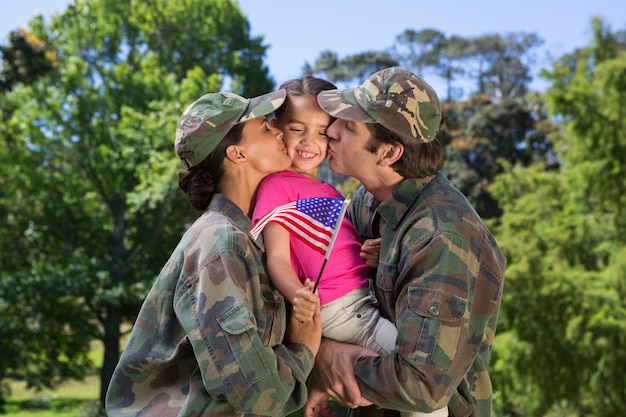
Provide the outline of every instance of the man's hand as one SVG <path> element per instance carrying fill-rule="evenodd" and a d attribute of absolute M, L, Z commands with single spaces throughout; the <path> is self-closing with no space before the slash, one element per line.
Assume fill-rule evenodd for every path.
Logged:
<path fill-rule="evenodd" d="M 367 266 L 374 268 L 378 267 L 379 259 L 379 254 L 380 250 L 381 238 L 374 239 L 366 239 L 361 248 L 360 257 L 365 259 Z"/>
<path fill-rule="evenodd" d="M 355 363 L 361 358 L 367 356 L 378 356 L 377 352 L 356 345 L 340 343 L 332 340 L 323 338 L 316 360 L 316 364 L 308 382 L 309 394 L 304 411 L 305 417 L 316 417 L 323 416 L 327 408 L 328 397 L 324 398 L 327 394 L 341 404 L 354 408 L 373 404 L 362 396 L 354 372 Z"/>
<path fill-rule="evenodd" d="M 314 388 L 309 385 L 307 400 L 304 409 L 304 417 L 339 417 L 339 415 L 330 409 L 329 396 L 322 392 Z"/>

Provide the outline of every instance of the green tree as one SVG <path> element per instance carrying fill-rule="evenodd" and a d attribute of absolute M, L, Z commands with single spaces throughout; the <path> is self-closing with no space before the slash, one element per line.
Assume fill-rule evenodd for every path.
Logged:
<path fill-rule="evenodd" d="M 70 328 L 66 326 L 67 320 L 62 316 L 81 313 L 67 296 L 70 292 L 63 289 L 53 266 L 40 256 L 29 251 L 29 246 L 39 238 L 33 227 L 38 211 L 38 205 L 33 196 L 40 185 L 39 181 L 23 181 L 22 173 L 39 163 L 34 153 L 23 149 L 19 135 L 19 127 L 11 122 L 17 109 L 23 104 L 20 99 L 6 96 L 18 83 L 32 84 L 57 66 L 56 54 L 43 41 L 23 28 L 9 34 L 9 44 L 0 48 L 2 55 L 2 70 L 0 77 L 2 88 L 0 136 L 3 140 L 0 150 L 0 215 L 6 224 L 0 231 L 0 287 L 0 338 L 3 348 L 3 354 L 0 358 L 0 414 L 3 410 L 4 398 L 8 391 L 6 377 L 23 378 L 29 386 L 40 387 L 42 379 L 55 383 L 67 378 L 78 377 L 90 367 L 85 355 L 89 340 L 84 326 L 79 322 Z M 29 264 L 36 264 L 47 274 L 45 278 L 28 272 Z M 62 311 L 55 302 L 60 299 L 65 303 Z M 39 305 L 36 310 L 31 308 L 34 301 Z M 33 210 L 27 215 L 21 215 L 28 210 Z M 43 170 L 37 175 L 47 175 Z"/>
<path fill-rule="evenodd" d="M 322 76 L 334 83 L 349 83 L 360 84 L 373 73 L 379 70 L 399 64 L 389 53 L 384 52 L 369 51 L 346 56 L 340 60 L 336 53 L 327 50 L 320 53 L 313 65 L 305 63 L 302 71 L 304 75 L 311 75 Z"/>
<path fill-rule="evenodd" d="M 447 155 L 444 170 L 453 183 L 469 198 L 483 218 L 498 218 L 501 212 L 497 202 L 490 190 L 490 185 L 501 171 L 500 158 L 514 165 L 526 166 L 541 161 L 551 168 L 556 166 L 556 157 L 552 149 L 551 139 L 555 131 L 556 125 L 549 121 L 543 100 L 540 95 L 530 93 L 523 98 L 495 101 L 487 95 L 473 95 L 467 101 L 453 103 L 445 107 L 446 130 L 438 136 L 446 148 Z"/>
<path fill-rule="evenodd" d="M 24 29 L 20 29 L 9 33 L 9 44 L 5 46 L 0 46 L 0 54 L 2 58 L 2 62 L 0 76 L 0 92 L 10 91 L 15 84 L 21 82 L 28 84 L 34 82 L 38 78 L 52 69 L 57 65 L 55 53 L 46 47 L 46 43 L 37 38 Z"/>
<path fill-rule="evenodd" d="M 18 83 L 3 99 L 13 107 L 2 130 L 0 212 L 9 227 L 0 234 L 0 308 L 0 334 L 2 346 L 11 346 L 12 357 L 0 359 L 0 378 L 17 377 L 27 380 L 34 387 L 49 386 L 68 376 L 81 377 L 89 366 L 86 355 L 90 340 L 101 340 L 105 350 L 101 372 L 101 401 L 119 356 L 122 325 L 133 321 L 143 297 L 193 214 L 182 193 L 178 189 L 176 175 L 180 165 L 172 149 L 177 118 L 187 104 L 206 92 L 227 89 L 249 97 L 274 88 L 263 61 L 266 48 L 261 37 L 251 38 L 247 20 L 234 1 L 213 0 L 120 2 L 115 0 L 77 0 L 46 26 L 40 17 L 31 21 L 30 32 L 58 54 L 56 70 L 30 84 Z"/>
<path fill-rule="evenodd" d="M 507 98 L 520 98 L 525 95 L 532 77 L 532 67 L 534 63 L 534 50 L 544 42 L 535 34 L 518 33 L 481 35 L 473 38 L 464 38 L 456 35 L 448 36 L 436 29 L 426 29 L 419 31 L 408 29 L 397 37 L 393 47 L 394 55 L 402 65 L 414 69 L 417 73 L 427 75 L 431 74 L 444 80 L 446 85 L 445 100 L 451 102 L 462 97 L 466 85 L 476 81 L 476 89 L 468 93 L 473 94 L 488 95 L 497 101 Z"/>
<path fill-rule="evenodd" d="M 469 68 L 467 72 L 477 83 L 476 93 L 489 95 L 497 100 L 508 98 L 523 97 L 528 90 L 528 85 L 532 79 L 531 70 L 534 63 L 534 50 L 542 44 L 543 40 L 533 33 L 510 33 L 505 35 L 489 34 L 479 36 L 468 41 L 465 52 L 466 64 Z"/>
<path fill-rule="evenodd" d="M 596 196 L 590 203 L 597 204 L 603 209 L 614 213 L 618 236 L 622 241 L 626 241 L 626 209 L 624 205 L 626 198 L 623 191 L 626 168 L 626 144 L 624 130 L 626 126 L 626 71 L 626 38 L 623 32 L 613 33 L 597 17 L 593 22 L 594 39 L 591 47 L 577 52 L 573 56 L 567 56 L 555 64 L 553 71 L 545 71 L 544 75 L 553 82 L 553 87 L 545 94 L 551 112 L 562 117 L 565 123 L 567 143 L 562 146 L 562 153 L 572 166 L 572 174 L 576 176 L 582 187 L 579 192 L 584 194 L 586 199 Z"/>
<path fill-rule="evenodd" d="M 409 29 L 397 36 L 393 49 L 398 60 L 407 67 L 412 68 L 419 74 L 432 74 L 443 79 L 446 85 L 446 100 L 450 102 L 462 96 L 463 89 L 455 86 L 455 82 L 465 74 L 464 63 L 469 41 L 458 36 L 447 37 L 440 31 L 433 29 L 425 29 L 419 32 Z"/>
<path fill-rule="evenodd" d="M 623 395 L 623 369 L 626 362 L 626 352 L 621 347 L 626 343 L 626 262 L 626 224 L 624 213 L 626 186 L 623 179 L 626 167 L 626 44 L 618 34 L 611 33 L 598 19 L 593 19 L 594 37 L 592 45 L 564 57 L 544 74 L 552 81 L 552 87 L 545 93 L 550 115 L 561 120 L 562 134 L 555 143 L 562 164 L 559 170 L 546 170 L 544 163 L 525 168 L 504 163 L 505 173 L 499 176 L 493 186 L 493 192 L 504 210 L 498 230 L 498 238 L 509 260 L 499 333 L 496 339 L 494 356 L 495 386 L 501 396 L 501 407 L 505 414 L 540 416 L 556 413 L 573 415 L 606 416 L 620 414 L 626 405 Z"/>

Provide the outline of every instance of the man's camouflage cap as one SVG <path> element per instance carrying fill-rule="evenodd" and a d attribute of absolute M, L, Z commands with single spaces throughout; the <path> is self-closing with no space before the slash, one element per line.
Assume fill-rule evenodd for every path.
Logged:
<path fill-rule="evenodd" d="M 190 105 L 183 113 L 179 120 L 176 131 L 175 148 L 184 165 L 188 168 L 202 161 L 228 133 L 234 125 L 259 117 L 268 115 L 281 106 L 285 99 L 287 93 L 283 88 L 282 89 L 253 98 L 247 99 L 233 93 L 226 92 L 206 94 Z"/>
<path fill-rule="evenodd" d="M 435 138 L 442 120 L 440 103 L 437 95 L 433 88 L 420 77 L 405 69 L 397 67 L 391 67 L 377 72 L 372 75 L 360 86 L 356 88 L 322 91 L 318 96 L 318 101 L 322 109 L 332 116 L 341 119 L 369 123 L 377 123 L 406 139 L 419 139 L 425 142 L 430 142 Z"/>

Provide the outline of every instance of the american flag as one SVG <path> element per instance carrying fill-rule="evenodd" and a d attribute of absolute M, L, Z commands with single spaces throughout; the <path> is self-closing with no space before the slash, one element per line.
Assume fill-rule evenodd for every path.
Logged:
<path fill-rule="evenodd" d="M 332 249 L 337 232 L 344 216 L 346 207 L 349 199 L 322 197 L 317 198 L 304 198 L 277 207 L 261 218 L 250 231 L 255 240 L 268 222 L 277 222 L 310 246 L 324 255 L 328 255 Z"/>

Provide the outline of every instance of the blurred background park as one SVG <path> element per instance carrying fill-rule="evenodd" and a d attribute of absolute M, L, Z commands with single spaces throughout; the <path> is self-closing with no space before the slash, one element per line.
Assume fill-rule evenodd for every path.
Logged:
<path fill-rule="evenodd" d="M 471 201 L 490 227 L 508 258 L 502 306 L 491 364 L 494 389 L 494 417 L 609 417 L 625 415 L 626 397 L 623 384 L 626 365 L 626 21 L 626 3 L 617 1 L 579 2 L 575 1 L 479 2 L 456 7 L 454 0 L 424 5 L 414 1 L 386 2 L 387 9 L 363 1 L 302 3 L 282 1 L 260 5 L 251 0 L 141 0 L 55 0 L 41 5 L 41 15 L 17 5 L 0 19 L 0 250 L 0 412 L 17 416 L 95 416 L 140 303 L 194 214 L 176 183 L 180 164 L 173 150 L 175 123 L 186 105 L 208 91 L 229 90 L 247 97 L 265 93 L 287 79 L 311 73 L 344 86 L 355 86 L 377 69 L 398 65 L 414 70 L 437 88 L 444 107 L 445 127 L 439 138 L 448 153 L 443 171 Z M 345 194 L 353 192 L 359 183 L 324 170 L 322 174 Z"/>

